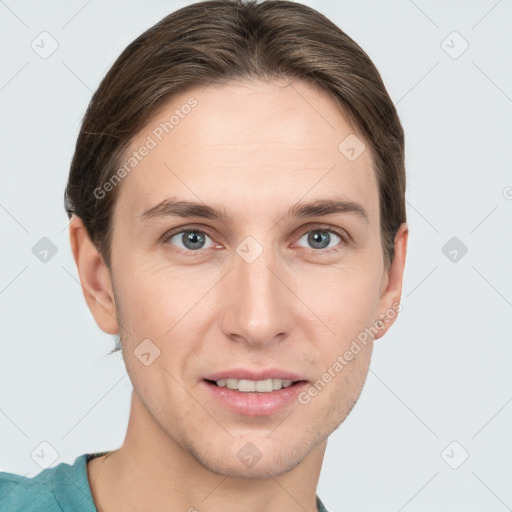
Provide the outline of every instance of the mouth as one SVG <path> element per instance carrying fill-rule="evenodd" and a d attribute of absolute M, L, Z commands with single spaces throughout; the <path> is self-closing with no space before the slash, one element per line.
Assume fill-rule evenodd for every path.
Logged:
<path fill-rule="evenodd" d="M 284 371 L 272 370 L 261 372 L 253 372 L 240 369 L 209 375 L 202 380 L 206 395 L 224 409 L 239 416 L 252 417 L 271 417 L 283 410 L 295 407 L 298 402 L 298 396 L 307 386 L 307 381 L 299 375 Z"/>

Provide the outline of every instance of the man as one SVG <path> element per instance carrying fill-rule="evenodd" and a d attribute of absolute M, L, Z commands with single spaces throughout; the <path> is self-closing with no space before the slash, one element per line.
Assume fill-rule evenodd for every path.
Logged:
<path fill-rule="evenodd" d="M 93 96 L 79 135 L 66 191 L 71 246 L 88 306 L 100 329 L 118 336 L 133 389 L 127 434 L 121 447 L 108 453 L 81 455 L 73 465 L 61 464 L 30 479 L 8 474 L 0 475 L 0 510 L 167 511 L 325 511 L 316 491 L 328 436 L 344 421 L 360 395 L 369 367 L 373 341 L 383 335 L 396 319 L 400 301 L 407 240 L 403 132 L 395 110 L 377 71 L 365 53 L 335 25 L 311 8 L 287 1 L 250 2 L 217 0 L 192 4 L 169 15 L 130 44 L 110 70 Z"/>

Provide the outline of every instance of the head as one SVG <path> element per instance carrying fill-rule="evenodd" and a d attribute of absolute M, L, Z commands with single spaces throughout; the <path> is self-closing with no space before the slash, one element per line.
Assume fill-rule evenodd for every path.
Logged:
<path fill-rule="evenodd" d="M 79 134 L 65 196 L 72 248 L 87 302 L 100 329 L 120 337 L 125 363 L 139 401 L 168 440 L 192 455 L 199 464 L 221 474 L 250 477 L 284 473 L 299 464 L 341 424 L 358 399 L 367 374 L 373 343 L 391 327 L 399 309 L 407 236 L 405 205 L 404 137 L 398 115 L 376 68 L 363 50 L 334 24 L 311 8 L 286 1 L 249 2 L 215 0 L 188 5 L 163 19 L 128 46 L 110 69 L 92 98 Z M 223 371 L 236 369 L 287 371 L 304 383 L 295 401 L 270 414 L 239 414 L 211 399 L 211 381 Z M 263 455 L 256 465 L 247 468 L 237 455 L 250 442 Z"/>

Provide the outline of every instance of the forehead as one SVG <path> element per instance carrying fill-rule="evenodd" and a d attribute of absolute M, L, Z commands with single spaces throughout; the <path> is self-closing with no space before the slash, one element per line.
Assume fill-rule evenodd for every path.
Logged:
<path fill-rule="evenodd" d="M 376 180 L 369 147 L 357 129 L 344 115 L 337 103 L 326 93 L 303 81 L 289 83 L 282 81 L 267 82 L 253 81 L 194 88 L 173 97 L 156 113 L 134 139 L 126 155 L 125 164 L 134 151 L 139 153 L 136 163 L 123 180 L 117 208 L 139 213 L 170 196 L 228 205 L 242 216 L 250 217 L 253 212 L 248 206 L 260 209 L 281 205 L 285 208 L 302 198 L 311 199 L 337 195 L 364 203 L 370 220 L 378 218 L 378 197 Z"/>

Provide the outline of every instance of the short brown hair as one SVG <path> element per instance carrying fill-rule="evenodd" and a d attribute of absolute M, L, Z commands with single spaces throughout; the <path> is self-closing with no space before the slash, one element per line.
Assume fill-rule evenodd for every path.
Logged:
<path fill-rule="evenodd" d="M 387 92 L 379 73 L 366 53 L 348 36 L 327 18 L 310 7 L 286 0 L 206 0 L 184 7 L 167 16 L 136 39 L 123 51 L 106 75 L 91 99 L 79 133 L 65 193 L 65 207 L 69 217 L 74 213 L 81 218 L 91 239 L 110 269 L 112 213 L 120 186 L 115 187 L 99 199 L 94 191 L 103 187 L 113 176 L 133 138 L 170 97 L 196 86 L 227 82 L 234 79 L 302 79 L 329 93 L 356 125 L 369 143 L 379 188 L 380 227 L 383 255 L 387 267 L 393 259 L 395 235 L 401 223 L 406 222 L 405 195 L 404 135 L 395 107 Z"/>

